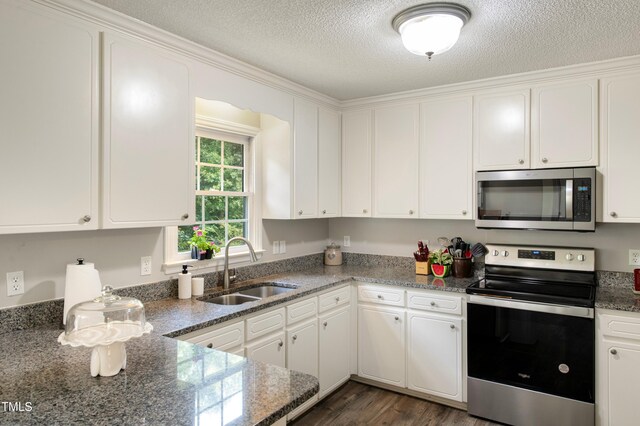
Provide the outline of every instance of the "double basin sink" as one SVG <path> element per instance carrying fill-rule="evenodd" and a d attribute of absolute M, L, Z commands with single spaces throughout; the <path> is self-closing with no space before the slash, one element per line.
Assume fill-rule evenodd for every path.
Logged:
<path fill-rule="evenodd" d="M 239 290 L 233 293 L 223 295 L 210 298 L 203 298 L 202 301 L 219 305 L 237 305 L 245 303 L 252 302 L 265 298 L 289 292 L 295 290 L 295 288 L 286 287 L 273 283 L 262 283 L 261 286 Z"/>

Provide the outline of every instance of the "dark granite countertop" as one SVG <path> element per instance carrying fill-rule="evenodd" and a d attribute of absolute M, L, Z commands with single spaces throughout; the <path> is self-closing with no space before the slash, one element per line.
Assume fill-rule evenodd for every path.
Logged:
<path fill-rule="evenodd" d="M 597 289 L 596 298 L 596 309 L 607 309 L 632 312 L 640 312 L 640 295 L 637 295 L 632 292 L 631 288 L 627 287 L 604 286 Z"/>

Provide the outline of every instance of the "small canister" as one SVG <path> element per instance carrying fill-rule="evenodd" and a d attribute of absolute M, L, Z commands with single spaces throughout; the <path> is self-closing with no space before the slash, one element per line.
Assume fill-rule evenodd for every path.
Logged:
<path fill-rule="evenodd" d="M 324 261 L 325 265 L 334 266 L 342 265 L 342 254 L 340 246 L 332 242 L 331 244 L 327 246 L 324 252 Z"/>

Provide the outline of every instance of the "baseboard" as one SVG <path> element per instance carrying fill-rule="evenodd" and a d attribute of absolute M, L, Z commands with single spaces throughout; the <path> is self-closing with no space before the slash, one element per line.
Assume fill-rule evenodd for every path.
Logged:
<path fill-rule="evenodd" d="M 440 397 L 408 389 L 382 383 L 373 380 L 360 377 L 356 375 L 352 375 L 351 380 L 368 385 L 402 394 L 404 394 L 451 407 L 462 410 L 467 411 L 467 403 L 455 401 Z"/>

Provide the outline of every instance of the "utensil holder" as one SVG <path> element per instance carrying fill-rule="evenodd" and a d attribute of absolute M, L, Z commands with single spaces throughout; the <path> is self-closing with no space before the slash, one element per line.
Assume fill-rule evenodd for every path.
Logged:
<path fill-rule="evenodd" d="M 416 275 L 430 275 L 431 273 L 430 261 L 425 262 L 417 261 L 416 262 Z"/>
<path fill-rule="evenodd" d="M 471 258 L 458 257 L 454 257 L 453 264 L 452 272 L 454 277 L 459 278 L 467 278 L 472 276 L 473 271 L 473 267 L 472 263 Z"/>

